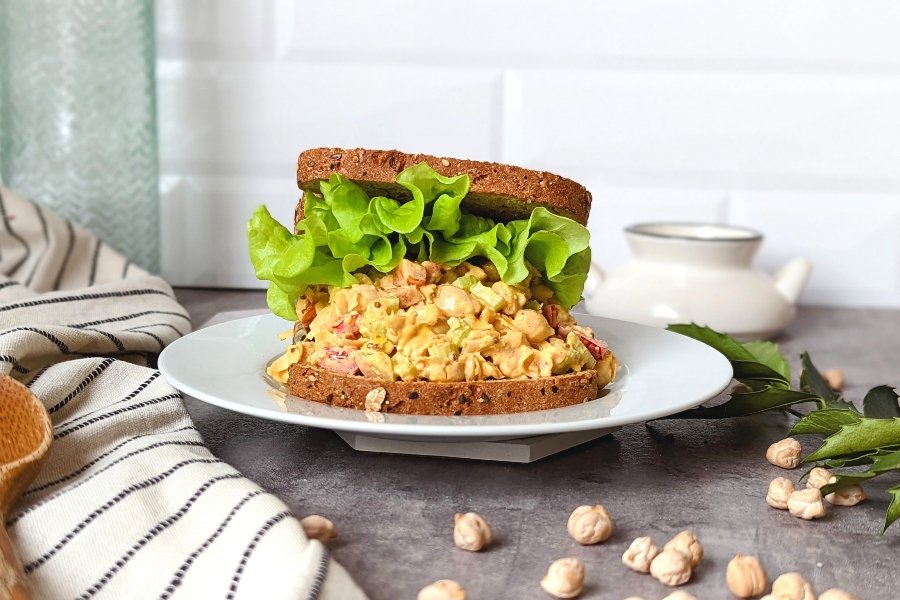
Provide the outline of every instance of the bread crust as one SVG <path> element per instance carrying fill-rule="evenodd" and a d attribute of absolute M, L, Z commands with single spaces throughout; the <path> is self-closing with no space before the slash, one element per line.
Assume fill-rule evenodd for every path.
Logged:
<path fill-rule="evenodd" d="M 593 369 L 538 379 L 477 380 L 469 382 L 388 381 L 338 373 L 312 366 L 297 363 L 290 366 L 287 386 L 291 394 L 306 399 L 340 407 L 357 409 L 399 414 L 426 415 L 482 415 L 516 413 L 559 408 L 594 400 L 600 396 L 603 388 L 614 378 L 617 364 L 614 356 L 610 353 L 603 368 L 598 371 Z M 385 393 L 382 403 L 367 404 L 367 398 L 372 391 L 382 387 Z"/>
<path fill-rule="evenodd" d="M 336 172 L 359 184 L 370 196 L 385 195 L 401 201 L 411 199 L 409 191 L 395 183 L 396 175 L 406 167 L 423 162 L 445 177 L 467 173 L 472 186 L 463 203 L 470 211 L 487 216 L 501 222 L 528 217 L 535 206 L 543 206 L 558 214 L 569 217 L 583 225 L 587 224 L 592 199 L 589 191 L 579 183 L 552 173 L 497 163 L 418 154 L 410 154 L 394 150 L 383 150 L 328 148 L 317 148 L 304 151 L 299 155 L 297 169 L 297 186 L 306 193 L 319 193 L 319 182 Z M 303 201 L 301 197 L 295 213 L 295 224 L 303 216 Z"/>

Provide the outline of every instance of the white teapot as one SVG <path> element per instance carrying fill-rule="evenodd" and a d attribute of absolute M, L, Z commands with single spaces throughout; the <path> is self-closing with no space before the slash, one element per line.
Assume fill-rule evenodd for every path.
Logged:
<path fill-rule="evenodd" d="M 585 307 L 590 314 L 663 327 L 672 323 L 696 322 L 745 340 L 771 338 L 792 321 L 796 314 L 796 302 L 808 279 L 812 266 L 809 261 L 799 258 L 790 261 L 772 277 L 751 267 L 763 236 L 753 230 L 727 225 L 676 223 L 644 223 L 625 228 L 626 238 L 632 252 L 632 259 L 614 273 L 606 274 L 592 263 L 584 293 Z"/>

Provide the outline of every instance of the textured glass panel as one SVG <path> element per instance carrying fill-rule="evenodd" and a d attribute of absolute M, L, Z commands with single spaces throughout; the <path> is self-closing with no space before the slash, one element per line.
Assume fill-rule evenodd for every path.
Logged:
<path fill-rule="evenodd" d="M 158 270 L 159 240 L 158 170 L 155 91 L 155 56 L 152 0 L 0 0 L 0 183 L 51 208 L 88 228 L 136 263 L 152 271 Z"/>

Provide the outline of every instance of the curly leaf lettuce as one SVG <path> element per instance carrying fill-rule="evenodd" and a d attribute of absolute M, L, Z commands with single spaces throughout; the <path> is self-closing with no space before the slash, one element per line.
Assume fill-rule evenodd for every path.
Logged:
<path fill-rule="evenodd" d="M 257 208 L 248 224 L 250 257 L 258 279 L 270 281 L 267 303 L 274 313 L 288 320 L 296 320 L 294 305 L 308 285 L 351 286 L 355 281 L 352 273 L 364 267 L 371 267 L 385 273 L 394 269 L 405 256 L 421 261 L 426 259 L 452 266 L 475 257 L 484 257 L 495 265 L 503 281 L 509 284 L 519 283 L 528 276 L 527 261 L 535 267 L 563 305 L 570 309 L 580 300 L 590 263 L 589 233 L 583 225 L 541 207 L 534 208 L 529 218 L 500 224 L 489 218 L 464 212 L 460 205 L 469 190 L 470 182 L 467 174 L 445 178 L 422 162 L 400 172 L 395 181 L 410 192 L 413 199 L 403 203 L 384 196 L 369 197 L 361 187 L 336 173 L 320 185 L 320 197 L 307 193 L 304 211 L 306 217 L 297 224 L 297 234 L 293 233 L 273 219 L 264 205 Z"/>

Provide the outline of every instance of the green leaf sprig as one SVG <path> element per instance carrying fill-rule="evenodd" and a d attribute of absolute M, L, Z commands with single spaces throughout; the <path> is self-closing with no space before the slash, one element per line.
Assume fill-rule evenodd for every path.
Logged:
<path fill-rule="evenodd" d="M 735 378 L 741 385 L 732 390 L 728 400 L 718 406 L 697 408 L 678 414 L 676 418 L 724 418 L 744 416 L 780 408 L 802 418 L 791 429 L 791 435 L 818 434 L 826 436 L 820 447 L 805 457 L 804 462 L 822 464 L 832 469 L 837 481 L 821 488 L 823 495 L 890 473 L 900 471 L 900 405 L 897 394 L 892 387 L 884 385 L 871 389 L 862 401 L 862 412 L 829 386 L 806 352 L 801 355 L 802 368 L 797 389 L 792 387 L 790 364 L 773 342 L 758 341 L 741 343 L 727 335 L 696 324 L 675 324 L 669 329 L 707 344 L 722 353 L 732 364 Z M 900 484 L 886 490 L 891 497 L 881 534 L 900 518 Z M 813 410 L 804 416 L 791 407 L 801 404 L 813 404 Z"/>

